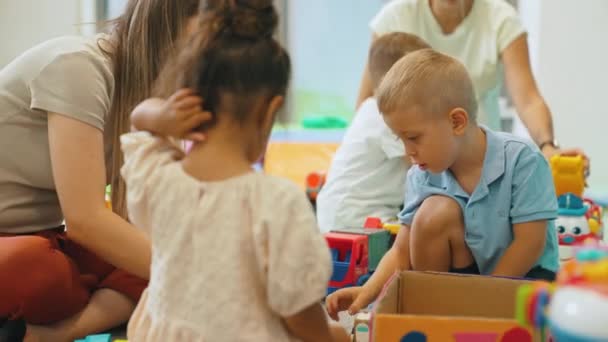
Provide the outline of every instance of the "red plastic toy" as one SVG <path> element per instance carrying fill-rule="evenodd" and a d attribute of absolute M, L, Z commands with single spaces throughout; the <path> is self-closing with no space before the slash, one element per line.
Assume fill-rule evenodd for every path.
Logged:
<path fill-rule="evenodd" d="M 367 236 L 332 232 L 324 235 L 331 251 L 334 267 L 333 272 L 328 289 L 328 294 L 338 289 L 345 287 L 358 285 L 359 278 L 367 274 L 369 262 L 368 257 L 368 245 Z"/>
<path fill-rule="evenodd" d="M 383 227 L 383 223 L 381 219 L 377 217 L 367 217 L 364 224 L 364 228 L 371 228 L 382 229 Z"/>

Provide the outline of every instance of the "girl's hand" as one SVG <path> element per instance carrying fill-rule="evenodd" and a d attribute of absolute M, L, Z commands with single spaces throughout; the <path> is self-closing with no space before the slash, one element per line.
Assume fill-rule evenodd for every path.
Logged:
<path fill-rule="evenodd" d="M 193 130 L 202 124 L 212 119 L 212 113 L 201 110 L 203 101 L 192 89 L 180 89 L 167 99 L 161 107 L 158 116 L 156 124 L 157 131 L 164 136 L 169 136 L 188 140 L 201 141 L 205 139 L 204 133 L 200 132 L 194 132 Z"/>

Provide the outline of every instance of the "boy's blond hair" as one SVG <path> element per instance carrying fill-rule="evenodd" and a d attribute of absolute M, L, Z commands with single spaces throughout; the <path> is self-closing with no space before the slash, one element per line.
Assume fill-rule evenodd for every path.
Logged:
<path fill-rule="evenodd" d="M 371 46 L 368 57 L 368 66 L 372 85 L 372 89 L 376 89 L 385 75 L 396 62 L 404 56 L 411 52 L 418 50 L 425 49 L 430 47 L 426 42 L 417 36 L 402 32 L 393 32 L 381 36 L 374 41 Z"/>
<path fill-rule="evenodd" d="M 472 81 L 464 65 L 455 59 L 431 49 L 426 49 L 413 52 L 400 59 L 388 72 L 377 89 L 376 96 L 381 113 L 388 113 L 418 107 L 431 114 L 445 114 L 456 108 L 463 108 L 467 113 L 471 122 L 476 122 L 477 106 L 478 106 Z"/>

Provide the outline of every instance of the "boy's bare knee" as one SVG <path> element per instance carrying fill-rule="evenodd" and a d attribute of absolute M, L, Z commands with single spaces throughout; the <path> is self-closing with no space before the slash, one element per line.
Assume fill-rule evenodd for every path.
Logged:
<path fill-rule="evenodd" d="M 454 199 L 444 196 L 440 196 L 432 196 L 424 200 L 417 212 L 413 220 L 412 226 L 419 230 L 423 230 L 428 233 L 439 234 L 449 234 L 451 231 L 456 229 L 463 230 L 463 222 L 462 211 L 459 204 Z"/>

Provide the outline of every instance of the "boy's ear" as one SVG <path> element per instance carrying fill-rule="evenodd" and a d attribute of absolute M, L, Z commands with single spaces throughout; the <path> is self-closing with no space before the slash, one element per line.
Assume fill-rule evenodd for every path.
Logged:
<path fill-rule="evenodd" d="M 469 119 L 468 114 L 463 108 L 455 108 L 449 113 L 449 117 L 454 133 L 458 135 L 462 135 L 466 128 L 469 123 Z"/>

